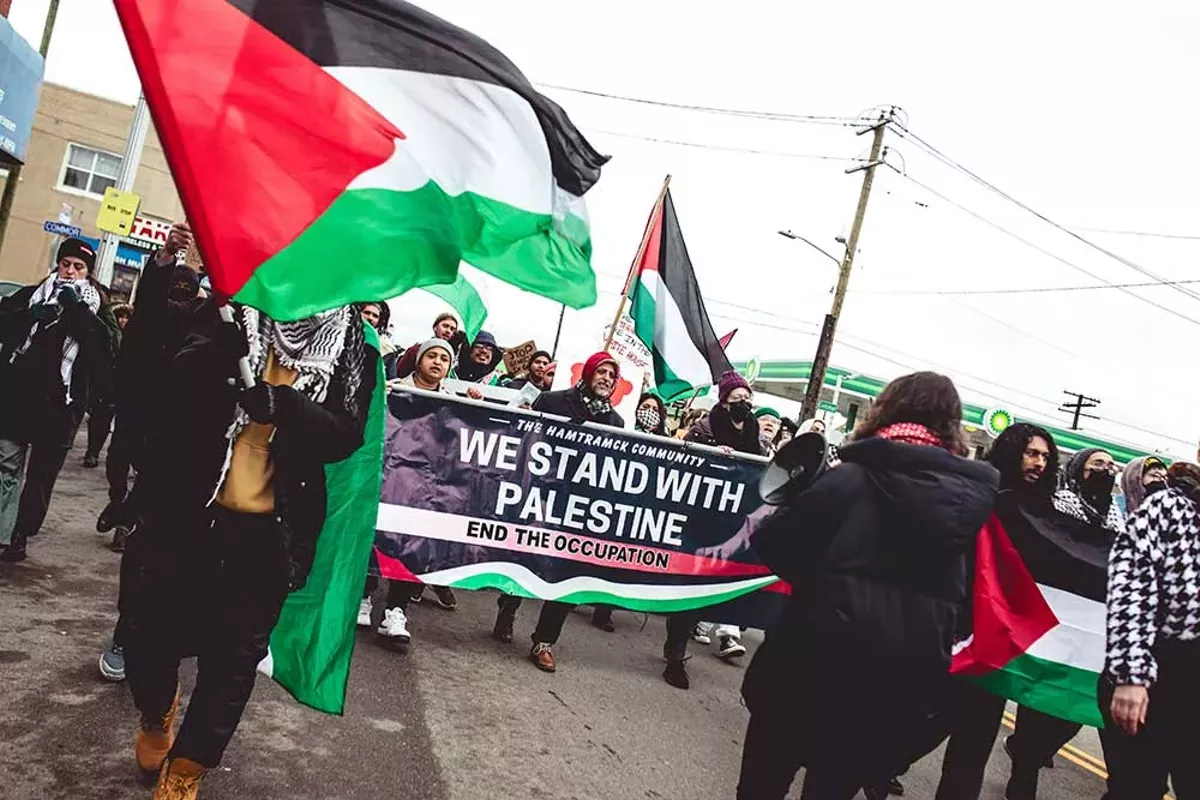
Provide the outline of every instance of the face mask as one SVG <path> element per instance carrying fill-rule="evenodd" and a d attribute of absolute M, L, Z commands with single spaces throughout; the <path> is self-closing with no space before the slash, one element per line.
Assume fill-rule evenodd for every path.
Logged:
<path fill-rule="evenodd" d="M 729 408 L 729 412 L 732 419 L 739 422 L 743 422 L 751 418 L 753 413 L 752 404 L 748 401 L 741 401 L 730 404 Z"/>
<path fill-rule="evenodd" d="M 1115 479 L 1112 473 L 1108 472 L 1094 473 L 1086 478 L 1082 482 L 1082 487 L 1084 495 L 1095 498 L 1102 498 L 1111 494 L 1114 485 Z"/>
<path fill-rule="evenodd" d="M 1160 491 L 1166 490 L 1168 487 L 1167 481 L 1154 481 L 1144 485 L 1146 496 L 1148 497 Z"/>
<path fill-rule="evenodd" d="M 661 417 L 658 411 L 653 408 L 642 408 L 637 410 L 635 416 L 638 428 L 643 431 L 651 431 L 656 430 L 661 421 Z"/>

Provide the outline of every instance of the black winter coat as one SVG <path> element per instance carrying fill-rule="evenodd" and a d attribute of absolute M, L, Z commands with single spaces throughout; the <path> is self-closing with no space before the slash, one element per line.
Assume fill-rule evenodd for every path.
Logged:
<path fill-rule="evenodd" d="M 576 389 L 569 389 L 542 393 L 532 404 L 532 410 L 565 417 L 576 423 L 589 422 L 611 427 L 625 428 L 624 419 L 615 411 L 611 410 L 605 414 L 594 416 L 590 413 Z"/>
<path fill-rule="evenodd" d="M 110 365 L 108 335 L 104 323 L 82 303 L 64 306 L 58 323 L 40 329 L 24 355 L 15 356 L 15 352 L 25 341 L 34 322 L 28 303 L 38 286 L 29 286 L 0 301 L 0 438 L 21 442 L 37 442 L 67 447 L 83 413 L 88 408 L 90 393 L 97 377 L 105 375 Z M 63 344 L 68 333 L 80 344 L 71 373 L 71 407 L 67 406 L 67 392 L 61 377 Z"/>
<path fill-rule="evenodd" d="M 775 512 L 750 539 L 753 549 L 766 564 L 793 587 L 790 601 L 747 671 L 742 691 L 752 714 L 779 715 L 796 731 L 796 743 L 807 766 L 843 761 L 849 752 L 875 780 L 887 780 L 940 741 L 943 694 L 950 680 L 948 671 L 958 618 L 965 608 L 970 553 L 996 498 L 999 475 L 989 464 L 957 457 L 944 450 L 871 438 L 841 448 L 841 464 L 825 473 L 792 503 Z"/>
<path fill-rule="evenodd" d="M 740 430 L 734 426 L 725 407 L 718 405 L 705 417 L 694 424 L 685 436 L 685 441 L 716 447 L 725 446 L 739 452 L 756 455 L 764 455 L 764 450 L 760 437 L 758 422 L 752 418 L 746 421 Z"/>
<path fill-rule="evenodd" d="M 220 322 L 209 302 L 195 314 L 193 328 L 186 336 L 167 373 L 166 401 L 176 423 L 157 426 L 146 446 L 147 469 L 139 473 L 138 493 L 143 499 L 143 513 L 158 535 L 170 536 L 175 521 L 186 524 L 201 518 L 219 483 L 228 448 L 227 431 L 235 416 L 239 389 L 229 383 L 237 371 L 236 361 L 223 354 L 214 337 Z M 291 566 L 291 589 L 300 588 L 306 580 L 328 509 L 324 465 L 348 458 L 363 442 L 367 415 L 380 370 L 378 351 L 364 343 L 361 381 L 351 401 L 342 373 L 351 348 L 346 348 L 330 382 L 325 402 L 319 404 L 288 387 L 277 387 L 275 433 L 271 443 L 277 521 L 283 526 Z"/>

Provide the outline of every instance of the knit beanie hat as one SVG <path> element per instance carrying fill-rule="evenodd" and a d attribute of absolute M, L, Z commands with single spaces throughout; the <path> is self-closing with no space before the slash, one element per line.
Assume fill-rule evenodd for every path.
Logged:
<path fill-rule="evenodd" d="M 96 252 L 90 245 L 77 238 L 67 238 L 60 245 L 57 252 L 56 263 L 67 257 L 79 258 L 85 262 L 90 273 L 94 272 L 95 266 Z"/>
<path fill-rule="evenodd" d="M 595 372 L 603 363 L 612 363 L 619 377 L 620 370 L 619 364 L 613 356 L 606 352 L 601 351 L 594 354 L 588 358 L 583 367 L 582 374 L 582 378 L 585 384 L 589 384 Z"/>
<path fill-rule="evenodd" d="M 419 364 L 422 358 L 430 349 L 439 348 L 443 349 L 447 354 L 452 362 L 454 357 L 453 350 L 450 344 L 444 340 L 437 338 L 433 338 L 424 342 L 419 346 L 417 354 L 417 363 Z"/>
<path fill-rule="evenodd" d="M 756 419 L 760 419 L 765 416 L 771 417 L 782 420 L 782 415 L 774 409 L 769 407 L 760 407 L 754 411 L 754 416 Z"/>
<path fill-rule="evenodd" d="M 718 384 L 718 394 L 719 402 L 725 402 L 729 395 L 734 389 L 741 388 L 750 389 L 750 386 L 744 377 L 735 371 L 727 371 L 721 375 Z"/>

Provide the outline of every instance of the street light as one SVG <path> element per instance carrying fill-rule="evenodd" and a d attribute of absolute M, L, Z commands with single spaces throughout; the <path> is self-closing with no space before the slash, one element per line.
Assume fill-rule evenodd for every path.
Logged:
<path fill-rule="evenodd" d="M 803 242 L 832 261 L 840 267 L 843 260 L 836 257 L 811 241 L 789 230 L 781 230 L 777 233 L 786 238 Z"/>

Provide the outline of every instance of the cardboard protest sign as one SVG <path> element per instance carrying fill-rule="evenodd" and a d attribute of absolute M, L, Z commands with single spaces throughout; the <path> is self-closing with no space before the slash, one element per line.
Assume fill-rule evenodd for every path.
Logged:
<path fill-rule="evenodd" d="M 512 347 L 506 348 L 503 353 L 503 361 L 508 375 L 516 376 L 521 374 L 528 366 L 533 354 L 537 349 L 535 341 L 531 340 Z"/>

